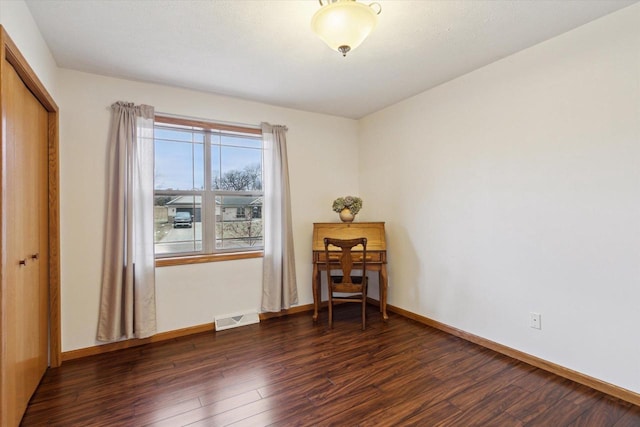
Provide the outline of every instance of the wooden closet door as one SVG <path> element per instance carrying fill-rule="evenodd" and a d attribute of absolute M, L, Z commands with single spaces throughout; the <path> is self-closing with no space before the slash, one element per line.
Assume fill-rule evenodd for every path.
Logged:
<path fill-rule="evenodd" d="M 6 142 L 6 185 L 4 201 L 7 215 L 5 229 L 7 246 L 4 261 L 7 283 L 4 296 L 3 333 L 2 395 L 8 400 L 4 405 L 6 412 L 2 415 L 1 425 L 18 426 L 30 398 L 38 385 L 48 365 L 48 207 L 47 155 L 48 145 L 48 116 L 46 110 L 29 90 L 11 65 L 6 62 L 2 76 L 3 102 Z"/>

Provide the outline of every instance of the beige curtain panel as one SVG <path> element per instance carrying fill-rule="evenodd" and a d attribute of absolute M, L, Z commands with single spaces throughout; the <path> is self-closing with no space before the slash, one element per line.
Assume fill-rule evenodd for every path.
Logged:
<path fill-rule="evenodd" d="M 288 164 L 286 144 L 286 127 L 262 123 L 262 129 L 264 144 L 264 202 L 263 206 L 264 236 L 263 279 L 262 311 L 269 312 L 275 312 L 286 309 L 298 303 L 298 296 L 296 278 L 289 184 Z"/>
<path fill-rule="evenodd" d="M 112 105 L 112 118 L 109 139 L 109 170 L 102 286 L 97 337 L 98 341 L 114 341 L 123 339 L 148 337 L 156 332 L 155 278 L 153 229 L 153 204 L 154 154 L 153 126 L 154 108 L 146 105 L 136 106 L 132 103 L 118 102 Z"/>

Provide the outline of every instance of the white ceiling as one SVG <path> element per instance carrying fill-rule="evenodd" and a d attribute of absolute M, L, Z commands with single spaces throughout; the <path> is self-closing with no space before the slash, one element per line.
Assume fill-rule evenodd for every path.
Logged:
<path fill-rule="evenodd" d="M 634 0 L 525 0 L 518 1 L 450 0 L 377 0 L 382 7 L 377 28 L 363 44 L 344 58 L 327 47 L 310 29 L 310 18 L 320 6 L 316 0 L 26 0 L 58 66 L 97 74 L 170 85 L 254 100 L 270 104 L 352 118 L 359 118 L 638 1 Z"/>

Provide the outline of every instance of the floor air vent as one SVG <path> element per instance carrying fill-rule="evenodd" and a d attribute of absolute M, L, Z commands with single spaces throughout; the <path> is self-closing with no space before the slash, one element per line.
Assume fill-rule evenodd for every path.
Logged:
<path fill-rule="evenodd" d="M 218 331 L 252 324 L 259 323 L 259 315 L 255 312 L 249 312 L 251 313 L 232 314 L 217 316 L 215 319 L 215 327 L 216 331 Z"/>

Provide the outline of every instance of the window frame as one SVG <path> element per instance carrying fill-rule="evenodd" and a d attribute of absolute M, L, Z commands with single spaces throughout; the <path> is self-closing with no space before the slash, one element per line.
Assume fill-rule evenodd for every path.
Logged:
<path fill-rule="evenodd" d="M 211 142 L 205 138 L 203 144 L 205 148 L 204 171 L 205 189 L 199 190 L 156 190 L 154 185 L 154 197 L 163 195 L 176 194 L 191 196 L 201 196 L 201 217 L 213 217 L 207 220 L 213 228 L 213 236 L 206 240 L 203 232 L 202 236 L 202 252 L 194 252 L 174 253 L 163 255 L 154 254 L 156 267 L 170 266 L 232 260 L 258 258 L 263 257 L 264 251 L 262 246 L 255 249 L 246 248 L 232 249 L 215 249 L 216 236 L 215 199 L 221 196 L 260 196 L 264 198 L 264 185 L 261 191 L 248 191 L 244 192 L 224 190 L 218 190 L 211 188 Z M 239 133 L 262 137 L 262 130 L 257 127 L 225 124 L 195 119 L 178 117 L 160 114 L 156 114 L 154 126 L 171 125 L 199 128 L 206 132 L 215 133 Z M 203 231 L 205 218 L 201 218 Z M 264 146 L 262 152 L 264 160 Z"/>

